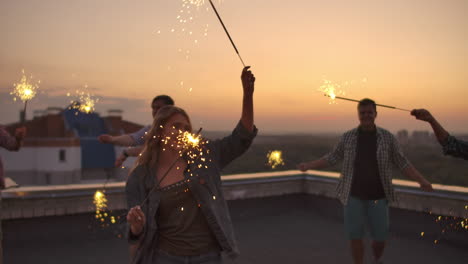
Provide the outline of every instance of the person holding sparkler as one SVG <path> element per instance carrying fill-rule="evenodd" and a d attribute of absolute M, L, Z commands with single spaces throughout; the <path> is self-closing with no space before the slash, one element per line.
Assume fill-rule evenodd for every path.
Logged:
<path fill-rule="evenodd" d="M 151 127 L 150 125 L 144 127 L 138 131 L 133 133 L 119 136 L 113 136 L 106 134 L 101 135 L 97 138 L 101 143 L 114 144 L 114 145 L 130 147 L 128 146 L 135 146 L 135 147 L 124 149 L 121 154 L 117 158 L 115 164 L 116 167 L 120 167 L 127 157 L 132 156 L 138 156 L 141 152 L 143 148 L 139 147 L 145 143 L 145 136 Z M 166 105 L 174 105 L 174 100 L 170 96 L 164 95 L 160 95 L 155 97 L 152 101 L 151 106 L 153 119 L 160 108 Z"/>
<path fill-rule="evenodd" d="M 344 223 L 346 232 L 349 239 L 354 263 L 358 264 L 363 263 L 364 251 L 363 236 L 364 238 L 365 223 L 368 223 L 371 235 L 373 255 L 376 263 L 381 263 L 382 256 L 389 233 L 389 208 L 388 203 L 396 200 L 392 184 L 392 165 L 398 167 L 404 175 L 418 182 L 424 191 L 433 191 L 432 186 L 410 163 L 406 158 L 400 148 L 395 137 L 388 131 L 375 125 L 375 120 L 377 116 L 376 105 L 374 101 L 369 99 L 362 99 L 357 107 L 360 126 L 345 133 L 333 150 L 322 158 L 314 161 L 299 164 L 298 169 L 304 171 L 323 168 L 334 165 L 339 161 L 343 160 L 342 171 L 337 188 L 338 197 L 344 206 Z"/>
<path fill-rule="evenodd" d="M 237 257 L 238 252 L 228 208 L 221 189 L 221 170 L 232 161 L 244 153 L 250 146 L 257 132 L 254 122 L 253 109 L 254 76 L 246 66 L 242 72 L 243 98 L 241 119 L 231 135 L 219 140 L 205 141 L 197 135 L 191 134 L 192 126 L 189 118 L 185 111 L 175 106 L 164 106 L 156 115 L 142 154 L 138 157 L 136 164 L 127 181 L 126 188 L 128 207 L 127 221 L 129 225 L 129 243 L 136 245 L 137 249 L 131 252 L 133 263 L 143 264 L 160 263 L 222 263 L 221 251 L 231 257 Z"/>
<path fill-rule="evenodd" d="M 26 127 L 20 127 L 16 129 L 14 137 L 7 132 L 4 127 L 0 126 L 0 146 L 10 151 L 17 151 L 21 148 L 23 140 L 26 134 Z M 3 262 L 2 235 L 1 222 L 2 217 L 1 216 L 2 209 L 1 208 L 2 205 L 1 190 L 6 188 L 5 180 L 4 176 L 3 163 L 0 157 L 0 263 L 4 263 Z"/>
<path fill-rule="evenodd" d="M 411 115 L 415 116 L 416 119 L 428 122 L 431 126 L 438 141 L 441 145 L 443 147 L 443 151 L 445 155 L 449 155 L 467 160 L 468 160 L 468 142 L 463 141 L 456 138 L 450 135 L 442 126 L 432 115 L 428 110 L 424 109 L 415 109 L 411 111 Z"/>

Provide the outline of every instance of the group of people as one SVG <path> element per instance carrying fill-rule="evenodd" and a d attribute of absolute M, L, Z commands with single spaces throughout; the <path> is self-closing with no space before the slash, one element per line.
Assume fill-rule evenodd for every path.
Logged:
<path fill-rule="evenodd" d="M 187 113 L 174 105 L 174 101 L 167 96 L 157 96 L 152 102 L 153 124 L 133 134 L 114 137 L 105 134 L 99 137 L 100 142 L 132 147 L 124 150 L 116 160 L 117 167 L 129 156 L 138 156 L 135 167 L 131 172 L 127 182 L 126 189 L 129 211 L 127 217 L 129 228 L 128 240 L 131 245 L 132 263 L 214 263 L 222 263 L 221 252 L 233 258 L 239 254 L 226 202 L 222 194 L 220 175 L 221 169 L 248 149 L 257 133 L 253 120 L 253 97 L 255 78 L 247 66 L 243 71 L 241 77 L 244 92 L 240 122 L 229 136 L 209 143 L 206 147 L 210 158 L 215 164 L 207 169 L 201 169 L 195 164 L 188 164 L 184 158 L 179 158 L 179 149 L 169 145 L 176 145 L 178 131 L 191 131 L 192 127 Z M 408 160 L 403 153 L 396 139 L 389 131 L 376 126 L 377 109 L 375 101 L 363 98 L 358 105 L 359 126 L 343 134 L 335 148 L 320 159 L 298 164 L 298 169 L 302 171 L 325 168 L 342 161 L 342 172 L 337 188 L 337 196 L 343 205 L 345 231 L 349 240 L 354 263 L 363 263 L 365 229 L 369 229 L 372 242 L 373 257 L 376 263 L 381 263 L 386 241 L 389 235 L 389 204 L 396 199 L 392 183 L 392 168 L 397 166 L 406 177 L 418 182 L 423 191 L 433 191 L 432 186 Z M 415 109 L 410 113 L 417 118 L 430 123 L 438 140 L 443 147 L 445 154 L 468 159 L 468 143 L 457 139 L 450 135 L 426 109 Z M 175 167 L 171 161 L 176 160 Z"/>
<path fill-rule="evenodd" d="M 132 134 L 118 136 L 102 135 L 98 137 L 100 142 L 130 147 L 124 149 L 116 159 L 116 166 L 120 166 L 129 155 L 137 157 L 135 165 L 131 171 L 126 184 L 126 196 L 129 210 L 127 216 L 131 263 L 147 264 L 198 263 L 211 264 L 222 263 L 221 251 L 231 257 L 236 257 L 239 253 L 227 204 L 222 191 L 221 172 L 224 167 L 241 155 L 249 148 L 257 134 L 254 119 L 253 100 L 255 77 L 248 67 L 244 67 L 241 76 L 243 95 L 240 121 L 229 136 L 206 143 L 203 158 L 210 161 L 210 166 L 199 166 L 198 162 L 187 162 L 188 157 L 180 154 L 181 149 L 177 142 L 180 131 L 193 131 L 189 116 L 182 108 L 174 106 L 174 100 L 166 95 L 156 96 L 151 103 L 153 123 Z M 382 257 L 389 232 L 389 204 L 396 199 L 392 183 L 392 167 L 397 166 L 405 176 L 418 182 L 423 191 L 432 191 L 432 185 L 409 162 L 400 148 L 396 139 L 389 131 L 376 126 L 377 109 L 374 100 L 362 99 L 357 106 L 359 126 L 343 134 L 335 148 L 320 159 L 298 164 L 298 169 L 302 171 L 324 168 L 343 161 L 342 171 L 337 188 L 337 195 L 344 207 L 344 226 L 349 240 L 354 263 L 363 263 L 364 249 L 363 239 L 366 227 L 370 230 L 373 256 L 376 263 L 382 263 Z M 457 139 L 449 134 L 426 109 L 417 109 L 410 112 L 413 116 L 430 124 L 445 154 L 468 159 L 468 143 Z M 0 126 L 0 146 L 12 151 L 19 150 L 26 133 L 25 127 L 17 129 L 13 137 Z M 3 166 L 0 159 L 0 188 L 5 188 Z"/>

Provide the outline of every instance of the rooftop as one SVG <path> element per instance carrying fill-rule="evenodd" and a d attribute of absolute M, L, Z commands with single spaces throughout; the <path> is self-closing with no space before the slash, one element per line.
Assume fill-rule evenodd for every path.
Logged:
<path fill-rule="evenodd" d="M 242 254 L 236 261 L 226 260 L 227 264 L 290 263 L 350 263 L 348 244 L 343 231 L 342 206 L 336 199 L 331 199 L 336 181 L 337 173 L 315 171 L 303 174 L 293 171 L 223 176 L 223 183 L 240 249 Z M 125 222 L 102 228 L 96 221 L 91 202 L 95 189 L 103 188 L 101 183 L 64 186 L 25 187 L 7 190 L 4 196 L 4 216 L 10 219 L 3 221 L 5 263 L 128 263 L 128 245 L 123 237 Z M 468 263 L 468 238 L 466 229 L 455 228 L 462 218 L 452 216 L 458 214 L 465 218 L 468 210 L 448 210 L 448 208 L 460 208 L 468 203 L 468 189 L 463 187 L 435 186 L 436 192 L 428 195 L 418 191 L 412 183 L 405 181 L 395 181 L 396 189 L 401 199 L 391 210 L 391 235 L 385 255 L 385 263 Z M 122 205 L 124 182 L 109 184 L 106 192 L 113 215 L 125 215 Z M 425 207 L 433 211 L 431 215 Z"/>

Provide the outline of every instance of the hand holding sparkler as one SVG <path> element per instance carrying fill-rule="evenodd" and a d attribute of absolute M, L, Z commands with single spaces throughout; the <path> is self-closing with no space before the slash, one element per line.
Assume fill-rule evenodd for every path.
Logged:
<path fill-rule="evenodd" d="M 411 115 L 415 116 L 416 119 L 428 122 L 430 123 L 434 121 L 435 119 L 429 111 L 425 109 L 414 109 L 411 111 Z"/>
<path fill-rule="evenodd" d="M 242 110 L 241 121 L 245 128 L 252 132 L 254 129 L 254 121 L 253 98 L 255 80 L 255 77 L 251 71 L 249 70 L 250 66 L 244 67 L 242 72 L 241 77 L 243 88 L 243 99 Z"/>
<path fill-rule="evenodd" d="M 254 91 L 255 76 L 254 75 L 249 69 L 250 69 L 250 66 L 246 66 L 245 68 L 244 66 L 242 73 L 241 78 L 244 91 L 244 96 L 247 95 L 253 95 Z"/>
<path fill-rule="evenodd" d="M 428 110 L 424 109 L 413 109 L 410 114 L 416 117 L 416 119 L 428 122 L 431 126 L 437 139 L 441 145 L 444 145 L 447 141 L 449 134 L 445 129 L 432 115 Z"/>
<path fill-rule="evenodd" d="M 127 221 L 130 225 L 130 229 L 132 234 L 135 236 L 139 236 L 142 232 L 146 223 L 146 218 L 140 206 L 136 206 L 132 208 L 128 211 L 127 217 Z"/>

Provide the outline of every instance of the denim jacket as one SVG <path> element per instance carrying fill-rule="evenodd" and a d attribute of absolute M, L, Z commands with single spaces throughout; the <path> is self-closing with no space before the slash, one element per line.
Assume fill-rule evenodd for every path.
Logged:
<path fill-rule="evenodd" d="M 190 189 L 199 204 L 204 215 L 211 230 L 217 239 L 222 251 L 232 258 L 235 258 L 239 253 L 234 234 L 232 223 L 226 201 L 222 192 L 221 183 L 221 170 L 232 161 L 244 153 L 250 146 L 257 133 L 256 127 L 253 132 L 249 132 L 240 122 L 230 135 L 222 139 L 208 142 L 205 146 L 205 163 L 200 163 L 196 162 L 188 165 L 188 168 L 184 174 Z M 139 166 L 133 170 L 129 177 L 126 186 L 126 192 L 128 209 L 141 204 L 149 193 L 149 196 L 142 209 L 146 217 L 146 225 L 142 234 L 138 237 L 132 237 L 129 232 L 128 243 L 140 243 L 134 259 L 132 263 L 145 264 L 151 264 L 157 247 L 157 235 L 158 224 L 156 221 L 156 215 L 160 201 L 160 191 L 149 192 L 156 183 L 155 168 L 149 168 L 146 166 Z"/>

